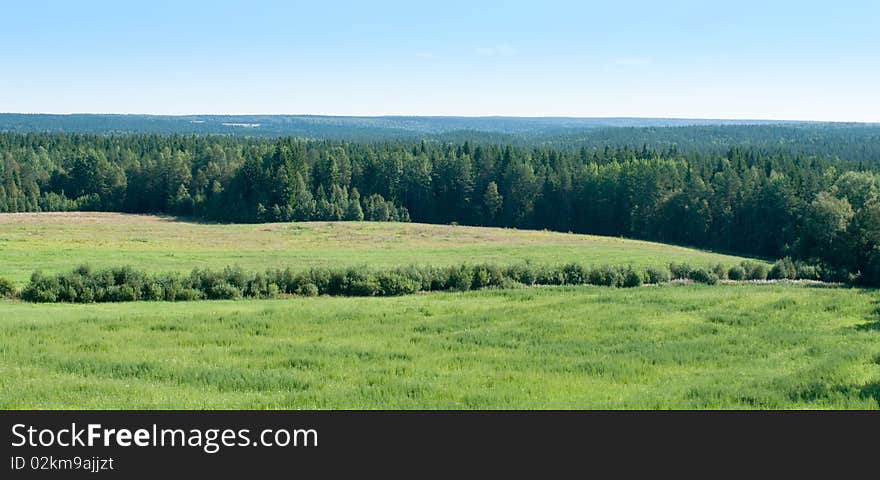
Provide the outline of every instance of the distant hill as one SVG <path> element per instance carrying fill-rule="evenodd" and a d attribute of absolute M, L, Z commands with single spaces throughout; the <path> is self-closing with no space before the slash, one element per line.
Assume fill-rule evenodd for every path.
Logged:
<path fill-rule="evenodd" d="M 361 117 L 298 115 L 198 115 L 176 116 L 97 114 L 74 114 L 68 115 L 0 113 L 0 131 L 33 132 L 199 134 L 218 134 L 256 136 L 293 136 L 315 138 L 361 140 L 378 140 L 428 138 L 446 135 L 460 136 L 465 131 L 476 137 L 488 133 L 530 138 L 563 136 L 587 130 L 622 127 L 649 127 L 653 128 L 683 126 L 794 124 L 803 122 L 779 122 L 775 121 L 639 118 L 508 117 L 435 117 L 401 116 Z"/>
<path fill-rule="evenodd" d="M 264 138 L 289 137 L 323 140 L 339 140 L 356 142 L 417 141 L 553 147 L 564 150 L 586 149 L 591 152 L 612 145 L 661 149 L 674 148 L 680 152 L 723 153 L 733 146 L 760 148 L 769 151 L 784 151 L 792 154 L 833 156 L 854 161 L 877 162 L 880 158 L 880 124 L 752 120 L 631 118 L 382 116 L 372 117 L 298 115 L 196 115 L 178 116 L 99 114 L 75 114 L 67 115 L 0 113 L 0 132 L 29 133 L 39 132 L 108 135 L 106 134 L 215 135 Z"/>

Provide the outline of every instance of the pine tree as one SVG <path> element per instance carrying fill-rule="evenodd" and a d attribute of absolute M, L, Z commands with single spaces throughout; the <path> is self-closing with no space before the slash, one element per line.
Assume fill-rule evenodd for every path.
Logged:
<path fill-rule="evenodd" d="M 293 196 L 291 202 L 293 209 L 293 218 L 298 221 L 306 221 L 314 218 L 316 207 L 316 202 L 301 175 L 297 173 L 294 180 Z"/>
<path fill-rule="evenodd" d="M 345 216 L 345 220 L 352 221 L 364 221 L 364 213 L 360 203 L 360 195 L 357 189 L 353 188 L 349 197 L 349 204 Z"/>
<path fill-rule="evenodd" d="M 492 180 L 487 186 L 483 196 L 483 212 L 486 224 L 489 225 L 496 225 L 497 220 L 503 206 L 503 198 L 498 191 L 497 184 Z"/>

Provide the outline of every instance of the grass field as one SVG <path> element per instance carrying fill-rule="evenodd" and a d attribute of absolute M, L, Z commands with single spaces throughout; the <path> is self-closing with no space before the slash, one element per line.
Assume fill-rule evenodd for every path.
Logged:
<path fill-rule="evenodd" d="M 122 303 L 74 305 L 0 301 L 0 408 L 353 408 L 877 408 L 880 401 L 880 326 L 877 291 L 786 284 L 741 286 L 667 285 L 627 289 L 581 286 L 422 294 L 388 298 L 300 297 L 274 300 Z M 156 273 L 235 264 L 255 271 L 271 267 L 435 265 L 487 262 L 506 264 L 515 262 L 656 265 L 672 262 L 736 264 L 741 258 L 661 244 L 613 238 L 506 229 L 385 223 L 319 223 L 232 225 L 189 223 L 161 217 L 99 213 L 0 214 L 0 275 L 23 285 L 34 269 L 57 273 L 87 263 L 95 267 L 130 265 Z"/>
<path fill-rule="evenodd" d="M 69 213 L 0 214 L 0 275 L 20 285 L 24 284 L 36 268 L 51 273 L 70 270 L 83 263 L 97 267 L 129 265 L 152 272 L 189 271 L 196 267 L 222 268 L 228 265 L 238 265 L 248 270 L 262 271 L 270 267 L 352 266 L 365 265 L 380 267 L 413 264 L 447 265 L 465 262 L 489 262 L 505 264 L 529 260 L 539 263 L 630 264 L 634 266 L 661 265 L 672 261 L 706 265 L 713 263 L 735 264 L 742 258 L 662 244 L 617 238 L 523 230 L 400 223 L 324 222 L 242 225 L 226 225 L 180 222 L 168 217 L 106 213 Z"/>
<path fill-rule="evenodd" d="M 558 287 L 429 294 L 389 298 L 299 298 L 286 300 L 103 304 L 93 305 L 3 303 L 0 307 L 0 408 L 729 408 L 877 408 L 880 397 L 880 332 L 876 292 L 856 289 L 828 289 L 789 285 L 668 286 L 635 288 Z"/>

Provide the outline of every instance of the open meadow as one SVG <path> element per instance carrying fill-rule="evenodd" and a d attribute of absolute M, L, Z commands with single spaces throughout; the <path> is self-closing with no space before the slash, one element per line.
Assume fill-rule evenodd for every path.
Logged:
<path fill-rule="evenodd" d="M 254 301 L 142 302 L 92 305 L 0 303 L 0 408 L 184 408 L 259 409 L 562 408 L 877 408 L 880 397 L 880 323 L 877 319 L 877 296 L 873 291 L 782 285 L 671 285 L 630 289 L 599 287 L 548 287 L 456 293 L 436 293 L 387 298 L 320 297 Z"/>
<path fill-rule="evenodd" d="M 878 408 L 880 400 L 880 296 L 873 290 L 787 283 L 741 285 L 670 284 L 627 289 L 590 286 L 537 287 L 360 298 L 319 296 L 257 300 L 83 304 L 38 304 L 0 299 L 0 408 L 314 409 L 683 408 Z M 330 222 L 227 225 L 180 222 L 168 217 L 98 213 L 0 214 L 0 275 L 22 286 L 34 269 L 57 273 L 87 262 L 96 267 L 129 265 L 152 272 L 188 271 L 196 267 L 220 268 L 233 264 L 256 270 L 271 267 L 449 265 L 465 262 L 623 264 L 646 266 L 675 262 L 735 264 L 743 258 L 662 244 L 613 238 L 522 230 L 398 223 Z"/>
<path fill-rule="evenodd" d="M 89 212 L 0 214 L 0 276 L 22 285 L 36 268 L 48 273 L 68 271 L 84 263 L 96 268 L 128 265 L 151 272 L 187 272 L 195 268 L 221 268 L 237 264 L 245 269 L 260 271 L 272 267 L 302 270 L 315 266 L 339 267 L 354 266 L 386 267 L 412 264 L 442 266 L 469 262 L 516 263 L 528 260 L 541 264 L 576 262 L 584 264 L 665 265 L 671 262 L 689 262 L 698 266 L 716 263 L 735 264 L 743 258 L 665 244 L 610 237 L 511 229 L 382 222 L 308 222 L 261 224 L 214 224 L 177 221 L 172 217 Z"/>

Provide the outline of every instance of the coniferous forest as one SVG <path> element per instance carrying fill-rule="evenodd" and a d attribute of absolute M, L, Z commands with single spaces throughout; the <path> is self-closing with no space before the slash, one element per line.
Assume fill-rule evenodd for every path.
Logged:
<path fill-rule="evenodd" d="M 509 227 L 631 237 L 766 257 L 790 257 L 821 264 L 842 278 L 870 285 L 880 284 L 880 188 L 877 175 L 877 135 L 875 130 L 832 129 L 820 138 L 794 143 L 775 142 L 771 127 L 730 126 L 690 127 L 690 137 L 707 140 L 687 141 L 688 127 L 670 128 L 672 143 L 656 137 L 665 129 L 614 129 L 592 134 L 590 142 L 576 136 L 529 142 L 392 140 L 358 142 L 224 136 L 123 134 L 105 135 L 63 133 L 0 133 L 0 212 L 68 211 L 72 210 L 170 214 L 216 222 L 279 222 L 321 220 L 403 221 Z M 718 144 L 725 128 L 735 141 Z"/>

